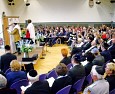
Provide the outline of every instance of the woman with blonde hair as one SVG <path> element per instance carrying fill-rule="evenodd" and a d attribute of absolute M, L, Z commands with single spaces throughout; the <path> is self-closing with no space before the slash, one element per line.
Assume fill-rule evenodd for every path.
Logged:
<path fill-rule="evenodd" d="M 15 82 L 23 79 L 27 79 L 27 76 L 25 72 L 23 71 L 21 71 L 21 66 L 19 62 L 20 61 L 14 60 L 12 60 L 10 64 L 11 69 L 11 73 L 10 71 L 6 76 L 8 82 L 8 86 L 10 86 Z"/>
<path fill-rule="evenodd" d="M 109 91 L 113 90 L 114 88 L 115 90 L 115 63 L 111 63 L 113 62 L 109 63 L 106 65 L 105 71 L 106 75 L 105 79 L 109 82 Z"/>

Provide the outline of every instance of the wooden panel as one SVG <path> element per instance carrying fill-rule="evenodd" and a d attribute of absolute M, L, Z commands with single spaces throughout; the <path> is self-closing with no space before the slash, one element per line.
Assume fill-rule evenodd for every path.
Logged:
<path fill-rule="evenodd" d="M 9 34 L 7 30 L 9 25 L 8 20 L 8 18 L 19 18 L 19 16 L 7 16 L 3 17 L 3 33 L 4 41 L 4 45 L 10 45 L 10 39 Z"/>
<path fill-rule="evenodd" d="M 3 19 L 3 33 L 4 41 L 4 45 L 10 45 L 10 43 L 9 34 L 7 30 L 8 26 L 8 19 L 9 18 L 5 17 Z"/>

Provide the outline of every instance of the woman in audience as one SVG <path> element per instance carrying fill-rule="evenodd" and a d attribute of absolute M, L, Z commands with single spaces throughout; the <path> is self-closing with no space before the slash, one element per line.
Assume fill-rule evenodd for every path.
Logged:
<path fill-rule="evenodd" d="M 71 63 L 71 61 L 70 57 L 67 57 L 68 53 L 68 50 L 66 48 L 62 48 L 64 49 L 61 49 L 61 53 L 63 57 L 63 58 L 60 62 L 60 63 L 64 63 L 65 65 L 69 65 L 67 64 Z"/>
<path fill-rule="evenodd" d="M 105 78 L 109 83 L 109 91 L 110 91 L 114 89 L 115 89 L 115 63 L 109 63 L 106 65 L 105 72 L 107 76 Z"/>
<path fill-rule="evenodd" d="M 21 71 L 21 66 L 17 60 L 12 60 L 14 61 L 11 61 L 10 65 L 11 69 L 11 73 L 10 71 L 6 76 L 6 77 L 8 81 L 8 86 L 10 86 L 15 82 L 23 79 L 27 79 L 27 76 L 25 72 L 23 71 Z"/>
<path fill-rule="evenodd" d="M 1 72 L 0 74 L 0 94 L 17 94 L 17 91 L 14 89 L 7 88 L 7 80 L 4 75 L 3 76 Z"/>
<path fill-rule="evenodd" d="M 58 65 L 57 64 L 56 71 L 58 75 L 57 80 L 56 78 L 51 88 L 51 94 L 56 94 L 56 92 L 57 92 L 61 89 L 68 85 L 72 84 L 72 80 L 71 77 L 70 77 L 66 75 L 68 70 L 67 71 L 67 66 L 65 64 L 61 63 Z"/>

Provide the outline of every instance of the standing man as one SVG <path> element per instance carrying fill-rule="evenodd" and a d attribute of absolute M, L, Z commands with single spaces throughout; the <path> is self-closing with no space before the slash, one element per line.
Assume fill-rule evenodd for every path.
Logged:
<path fill-rule="evenodd" d="M 14 40 L 16 47 L 16 51 L 17 49 L 18 54 L 21 54 L 20 49 L 18 46 L 19 41 L 21 40 L 20 36 L 20 32 L 19 25 L 16 23 L 14 23 L 14 27 L 12 33 L 11 31 L 11 35 L 14 35 Z"/>
<path fill-rule="evenodd" d="M 31 20 L 29 18 L 27 28 L 28 32 L 29 30 L 30 36 L 30 37 L 33 41 L 35 44 L 35 29 L 33 24 Z"/>
<path fill-rule="evenodd" d="M 0 64 L 1 68 L 1 72 L 2 71 L 5 73 L 6 70 L 10 68 L 10 62 L 13 60 L 17 59 L 17 57 L 15 55 L 11 54 L 10 46 L 8 45 L 6 45 L 5 48 L 5 54 L 1 56 L 0 62 L 1 66 Z"/>

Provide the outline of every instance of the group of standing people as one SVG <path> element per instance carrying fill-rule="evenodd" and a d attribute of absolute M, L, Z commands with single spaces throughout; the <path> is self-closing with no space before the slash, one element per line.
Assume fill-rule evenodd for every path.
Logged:
<path fill-rule="evenodd" d="M 10 32 L 11 36 L 12 34 L 14 39 L 16 50 L 18 53 L 19 54 L 21 54 L 20 47 L 18 47 L 19 42 L 21 39 L 21 32 L 22 34 L 20 26 L 18 23 L 13 23 L 13 31 Z M 29 38 L 28 36 L 29 39 L 30 37 L 35 44 L 35 30 L 34 25 L 33 25 L 31 20 L 29 18 L 28 23 L 28 24 L 26 28 L 26 33 L 29 34 Z M 12 40 L 11 38 L 10 40 Z"/>

